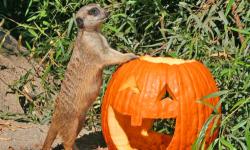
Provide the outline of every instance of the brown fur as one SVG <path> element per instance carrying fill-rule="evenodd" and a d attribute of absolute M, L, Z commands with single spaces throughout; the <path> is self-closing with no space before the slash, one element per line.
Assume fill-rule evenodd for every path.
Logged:
<path fill-rule="evenodd" d="M 137 57 L 133 53 L 123 54 L 110 48 L 104 36 L 99 32 L 101 24 L 107 17 L 107 13 L 98 4 L 91 4 L 81 8 L 76 15 L 76 21 L 79 27 L 78 35 L 76 39 L 72 56 L 67 68 L 64 79 L 61 86 L 61 90 L 56 100 L 55 109 L 52 119 L 51 125 L 42 150 L 49 150 L 58 133 L 62 137 L 65 150 L 72 150 L 76 138 L 78 134 L 82 129 L 86 114 L 87 111 L 98 95 L 102 82 L 102 71 L 105 66 L 116 64 L 120 64 L 135 58 Z M 95 7 L 99 10 L 90 10 Z"/>

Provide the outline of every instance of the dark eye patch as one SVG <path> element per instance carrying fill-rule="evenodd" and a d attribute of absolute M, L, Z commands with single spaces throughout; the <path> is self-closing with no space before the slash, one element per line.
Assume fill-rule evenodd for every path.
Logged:
<path fill-rule="evenodd" d="M 90 15 L 96 16 L 100 14 L 100 10 L 98 8 L 94 7 L 95 8 L 91 8 L 88 12 L 89 16 Z"/>

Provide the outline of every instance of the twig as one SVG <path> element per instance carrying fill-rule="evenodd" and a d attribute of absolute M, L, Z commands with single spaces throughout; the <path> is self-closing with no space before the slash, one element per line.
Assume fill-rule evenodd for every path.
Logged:
<path fill-rule="evenodd" d="M 165 43 L 163 43 L 161 47 L 156 49 L 154 49 L 154 51 L 149 55 L 153 56 L 159 52 L 160 51 L 167 47 L 167 44 Z"/>
<path fill-rule="evenodd" d="M 214 3 L 215 5 L 216 0 L 208 0 L 204 2 L 201 4 L 201 6 L 199 10 L 208 10 Z"/>
<path fill-rule="evenodd" d="M 0 141 L 10 141 L 11 139 L 12 138 L 8 138 L 0 137 Z"/>
<path fill-rule="evenodd" d="M 236 25 L 238 28 L 238 29 L 242 30 L 243 28 L 243 24 L 241 23 L 240 16 L 238 14 L 236 8 L 237 10 L 237 7 L 235 3 L 232 5 L 232 13 L 236 23 Z M 241 44 L 243 43 L 245 39 L 243 35 L 242 34 L 238 32 Z"/>
<path fill-rule="evenodd" d="M 31 96 L 27 93 L 20 90 L 14 87 L 14 90 L 18 91 L 18 92 L 24 96 L 28 101 L 35 105 L 36 108 L 41 108 L 37 105 L 36 104 L 33 100 Z M 1 78 L 0 79 L 4 84 L 13 89 L 13 87 L 12 87 Z"/>
<path fill-rule="evenodd" d="M 38 64 L 38 66 L 34 67 L 35 73 L 36 74 L 39 76 L 39 72 L 42 65 L 44 61 L 45 61 L 49 54 L 52 50 L 51 48 L 44 56 Z M 33 77 L 34 77 L 34 76 L 33 75 Z"/>

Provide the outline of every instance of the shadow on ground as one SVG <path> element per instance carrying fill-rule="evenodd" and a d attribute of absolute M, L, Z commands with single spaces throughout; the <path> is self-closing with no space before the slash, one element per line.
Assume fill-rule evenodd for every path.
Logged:
<path fill-rule="evenodd" d="M 93 133 L 86 134 L 76 140 L 76 145 L 79 149 L 80 150 L 93 150 L 98 148 L 99 147 L 106 147 L 106 145 L 103 137 L 102 132 L 91 132 Z M 54 148 L 52 149 L 55 150 L 63 150 L 63 145 L 61 144 L 59 145 L 58 145 Z"/>

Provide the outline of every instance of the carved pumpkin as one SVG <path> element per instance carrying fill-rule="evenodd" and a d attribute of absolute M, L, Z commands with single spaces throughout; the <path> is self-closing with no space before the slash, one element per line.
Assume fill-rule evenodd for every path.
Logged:
<path fill-rule="evenodd" d="M 110 82 L 107 87 L 103 101 L 102 110 L 102 127 L 105 140 L 110 150 L 121 149 L 128 150 L 132 149 L 151 150 L 159 150 L 163 149 L 174 150 L 190 149 L 203 125 L 212 112 L 211 108 L 203 104 L 197 103 L 198 99 L 217 91 L 216 84 L 209 70 L 196 60 L 189 60 L 185 61 L 180 59 L 144 56 L 123 65 L 114 73 Z M 176 122 L 174 134 L 173 136 L 158 133 L 151 130 L 154 120 L 160 118 L 175 118 Z M 217 132 L 210 136 L 211 123 L 206 134 L 206 144 L 210 143 L 216 136 Z M 210 98 L 205 101 L 215 106 L 220 98 Z M 162 98 L 167 92 L 171 97 Z"/>

